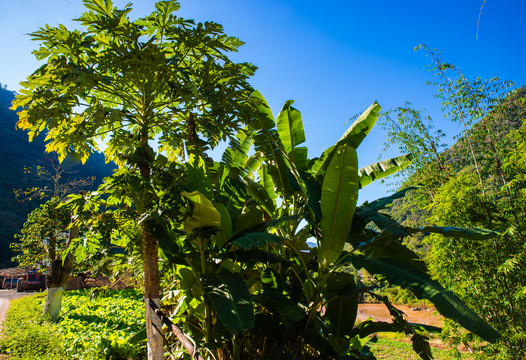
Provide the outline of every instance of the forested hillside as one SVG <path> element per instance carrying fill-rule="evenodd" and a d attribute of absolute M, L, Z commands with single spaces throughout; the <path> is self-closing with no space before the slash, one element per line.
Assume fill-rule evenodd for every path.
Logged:
<path fill-rule="evenodd" d="M 386 147 L 397 147 L 399 151 L 413 154 L 414 162 L 405 170 L 401 188 L 415 187 L 405 198 L 397 200 L 389 210 L 389 215 L 406 226 L 414 228 L 432 224 L 446 228 L 442 233 L 406 237 L 406 243 L 411 247 L 419 249 L 433 276 L 445 287 L 458 295 L 502 334 L 501 347 L 484 347 L 486 353 L 506 358 L 522 358 L 526 350 L 526 280 L 524 276 L 526 269 L 526 89 L 498 79 L 468 79 L 455 67 L 442 61 L 438 54 L 425 48 L 433 64 L 431 68 L 439 80 L 433 84 L 437 90 L 437 97 L 441 102 L 447 119 L 459 125 L 462 130 L 453 146 L 446 149 L 443 130 L 436 128 L 431 117 L 424 115 L 424 110 L 416 110 L 409 104 L 383 113 L 383 126 L 389 132 Z M 500 234 L 489 239 L 451 238 L 459 227 L 496 230 Z M 446 323 L 445 332 L 452 341 L 473 347 L 474 339 L 450 323 Z"/>
<path fill-rule="evenodd" d="M 517 155 L 518 145 L 517 139 L 521 136 L 521 128 L 526 118 L 526 104 L 521 100 L 526 94 L 526 87 L 522 87 L 505 101 L 501 107 L 485 117 L 487 129 L 483 129 L 480 122 L 475 123 L 469 133 L 460 136 L 454 145 L 440 152 L 440 158 L 446 169 L 440 175 L 450 177 L 460 173 L 473 170 L 473 159 L 471 155 L 468 138 L 476 137 L 473 144 L 477 162 L 481 167 L 481 173 L 490 191 L 499 185 L 494 181 L 497 176 L 495 166 L 498 160 L 503 167 L 503 159 L 508 158 L 512 155 Z M 406 196 L 395 201 L 388 214 L 401 223 L 408 226 L 422 226 L 429 223 L 432 208 L 433 198 L 430 194 L 428 187 L 415 191 L 408 192 Z M 422 183 L 429 180 L 429 172 L 422 168 L 411 174 L 399 187 L 403 188 Z M 414 246 L 421 247 L 421 237 L 412 238 Z M 495 152 L 490 151 L 492 145 L 498 147 L 498 159 L 495 158 Z M 437 166 L 437 161 L 432 161 L 431 167 Z M 418 203 L 424 203 L 425 206 L 414 206 Z M 498 140 L 496 145 L 491 143 L 494 139 Z"/>
<path fill-rule="evenodd" d="M 44 136 L 39 136 L 29 144 L 27 133 L 16 129 L 15 125 L 17 120 L 16 112 L 9 109 L 15 93 L 0 85 L 0 132 L 2 140 L 0 144 L 0 157 L 3 161 L 3 169 L 0 173 L 0 268 L 12 266 L 11 259 L 13 255 L 9 245 L 14 239 L 14 234 L 18 233 L 26 219 L 27 214 L 43 202 L 38 196 L 30 200 L 23 194 L 17 197 L 15 191 L 28 189 L 36 187 L 42 188 L 51 185 L 46 180 L 38 179 L 37 166 L 42 170 L 53 171 L 52 166 L 54 159 L 51 155 L 45 153 Z M 92 187 L 101 182 L 102 178 L 111 174 L 115 166 L 111 164 L 105 164 L 104 157 L 100 154 L 96 153 L 83 165 L 78 161 L 68 158 L 60 165 L 63 172 L 59 183 L 63 184 L 74 179 L 86 179 L 94 177 Z"/>

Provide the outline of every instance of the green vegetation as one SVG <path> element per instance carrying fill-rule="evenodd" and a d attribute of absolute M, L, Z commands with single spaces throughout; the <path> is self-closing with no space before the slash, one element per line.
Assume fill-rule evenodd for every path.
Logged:
<path fill-rule="evenodd" d="M 146 311 L 149 352 L 154 359 L 163 358 L 163 338 L 159 330 L 163 324 L 150 307 L 150 299 L 159 307 L 160 301 L 158 237 L 152 227 L 152 214 L 159 204 L 159 190 L 167 184 L 163 175 L 169 167 L 176 168 L 184 161 L 186 153 L 203 153 L 229 137 L 246 124 L 245 101 L 253 90 L 246 80 L 255 72 L 255 67 L 247 63 L 233 63 L 226 54 L 236 51 L 243 43 L 239 39 L 225 35 L 221 25 L 212 22 L 198 23 L 175 16 L 180 6 L 176 1 L 158 1 L 152 14 L 132 20 L 129 15 L 132 10 L 131 3 L 119 10 L 110 0 L 84 0 L 86 11 L 78 18 L 79 30 L 69 30 L 62 25 L 56 27 L 46 26 L 30 34 L 41 45 L 33 54 L 45 64 L 21 83 L 24 88 L 16 97 L 12 109 L 20 108 L 17 126 L 27 131 L 30 140 L 45 132 L 47 139 L 46 150 L 56 152 L 60 161 L 73 151 L 85 162 L 103 140 L 106 145 L 104 152 L 106 161 L 115 161 L 121 168 L 110 194 L 114 206 L 127 206 L 127 219 L 132 220 L 128 232 L 142 251 Z M 163 154 L 156 154 L 150 145 L 155 140 Z"/>
<path fill-rule="evenodd" d="M 415 248 L 420 249 L 434 277 L 448 289 L 455 292 L 503 335 L 497 344 L 488 344 L 458 329 L 456 325 L 447 322 L 443 337 L 454 344 L 462 344 L 475 348 L 483 348 L 486 355 L 504 359 L 523 357 L 526 352 L 526 317 L 525 238 L 525 155 L 525 89 L 509 90 L 511 84 L 494 79 L 466 79 L 458 68 L 444 62 L 436 52 L 426 49 L 432 64 L 431 69 L 439 79 L 434 85 L 447 117 L 463 126 L 456 145 L 444 151 L 434 153 L 431 149 L 439 147 L 439 137 L 428 137 L 433 122 L 428 117 L 426 127 L 414 126 L 422 120 L 421 113 L 407 107 L 387 112 L 384 125 L 392 136 L 388 144 L 402 147 L 418 147 L 423 150 L 414 154 L 420 159 L 410 171 L 402 187 L 420 184 L 421 188 L 392 206 L 389 214 L 407 226 L 421 226 L 429 222 L 439 225 L 454 224 L 458 226 L 494 229 L 500 233 L 486 240 L 448 237 L 447 233 L 428 236 L 424 239 L 420 236 L 408 241 Z M 410 133 L 405 126 L 419 136 L 404 136 Z M 389 116 L 396 113 L 396 121 Z"/>
<path fill-rule="evenodd" d="M 95 289 L 99 291 L 90 290 L 70 291 L 66 293 L 63 299 L 63 315 L 56 324 L 47 322 L 42 319 L 42 310 L 45 299 L 45 294 L 39 294 L 12 301 L 5 324 L 5 336 L 0 341 L 0 347 L 3 353 L 8 353 L 11 360 L 60 359 L 83 359 L 87 360 L 112 359 L 144 359 L 145 352 L 144 343 L 131 344 L 128 339 L 141 330 L 144 322 L 142 294 L 132 290 L 115 291 L 111 290 Z"/>
<path fill-rule="evenodd" d="M 410 341 L 405 339 L 386 337 L 380 337 L 376 343 L 371 347 L 377 360 L 413 360 L 418 358 L 414 353 Z M 454 349 L 444 349 L 437 347 L 433 347 L 432 353 L 435 360 L 471 360 L 482 359 L 480 354 L 475 355 L 468 353 L 462 353 Z"/>
<path fill-rule="evenodd" d="M 15 266 L 11 259 L 19 254 L 10 248 L 14 235 L 20 232 L 29 214 L 45 201 L 40 198 L 39 194 L 33 194 L 31 201 L 26 199 L 31 196 L 22 194 L 17 197 L 16 192 L 37 188 L 42 189 L 46 187 L 52 190 L 53 184 L 38 175 L 43 171 L 54 171 L 53 165 L 57 165 L 54 154 L 46 154 L 43 136 L 35 138 L 33 142 L 28 143 L 26 134 L 16 130 L 16 123 L 18 119 L 15 111 L 9 109 L 16 94 L 0 85 L 0 134 L 3 140 L 0 144 L 0 158 L 9 159 L 4 166 L 4 170 L 0 174 L 0 268 Z M 84 191 L 96 188 L 105 176 L 110 175 L 116 166 L 112 164 L 105 164 L 102 154 L 96 152 L 83 166 L 80 161 L 73 156 L 68 157 L 60 164 L 61 176 L 58 183 L 59 186 L 81 179 L 94 178 L 93 185 L 83 186 Z"/>
<path fill-rule="evenodd" d="M 438 188 L 455 176 L 439 151 L 440 133 L 433 133 L 426 117 L 407 108 L 396 109 L 408 135 L 393 142 L 418 141 L 405 149 L 415 152 L 358 169 L 358 147 L 375 125 L 381 107 L 375 102 L 363 112 L 335 144 L 316 157 L 309 158 L 301 114 L 288 100 L 275 118 L 265 98 L 246 82 L 256 69 L 252 64 L 231 62 L 225 54 L 235 51 L 243 42 L 224 34 L 221 25 L 177 18 L 177 1 L 158 1 L 152 14 L 131 21 L 131 4 L 119 10 L 108 0 L 84 0 L 87 11 L 78 18 L 82 30 L 68 31 L 64 26 L 42 28 L 30 35 L 42 45 L 34 54 L 45 63 L 27 79 L 12 108 L 20 108 L 18 126 L 28 132 L 30 141 L 44 132 L 48 139 L 47 150 L 57 152 L 61 161 L 74 151 L 84 162 L 97 147 L 97 141 L 106 140 L 105 158 L 119 164 L 119 169 L 103 181 L 97 191 L 70 195 L 68 202 L 51 210 L 68 208 L 73 214 L 67 253 L 80 261 L 117 247 L 131 258 L 143 260 L 145 317 L 117 308 L 130 306 L 127 299 L 118 299 L 110 310 L 93 307 L 79 295 L 68 296 L 58 325 L 48 325 L 64 343 L 62 351 L 84 357 L 135 357 L 136 347 L 118 334 L 140 330 L 135 320 L 144 321 L 149 360 L 163 359 L 165 350 L 159 307 L 164 306 L 173 322 L 165 321 L 170 333 L 169 349 L 183 357 L 226 359 L 371 359 L 371 335 L 381 332 L 396 332 L 409 337 L 416 354 L 424 360 L 433 359 L 428 335 L 441 329 L 410 323 L 387 299 L 356 280 L 356 270 L 362 269 L 395 287 L 427 301 L 470 336 L 479 336 L 484 342 L 506 344 L 522 340 L 494 321 L 469 297 L 460 298 L 432 277 L 424 260 L 403 241 L 412 234 L 431 233 L 446 237 L 451 244 L 458 238 L 475 243 L 490 243 L 505 231 L 515 239 L 508 228 L 494 227 L 495 222 L 469 221 L 470 209 L 428 226 L 403 226 L 384 212 L 411 190 L 430 197 L 423 207 L 440 199 Z M 407 187 L 387 197 L 357 206 L 359 188 L 405 169 L 413 175 L 425 170 L 421 185 Z M 356 321 L 359 297 L 364 293 L 383 303 L 390 312 L 393 322 Z M 490 213 L 483 206 L 491 193 L 482 176 L 489 170 L 477 156 L 470 138 L 468 158 L 473 159 L 477 183 L 484 199 L 475 191 L 467 201 L 484 215 Z M 522 269 L 523 254 L 517 252 L 518 241 L 509 249 L 515 256 L 493 277 L 513 282 Z M 480 101 L 477 111 L 455 107 L 452 117 L 466 125 L 466 133 L 489 105 Z M 499 199 L 510 206 L 496 219 L 513 219 L 514 210 L 521 209 L 508 185 Z M 230 142 L 220 161 L 214 161 L 206 153 L 222 140 Z M 513 308 L 523 299 L 508 285 L 506 306 Z M 470 96 L 469 105 L 480 98 L 464 91 L 465 86 L 451 92 L 455 98 Z M 456 207 L 443 200 L 444 214 L 455 213 Z M 512 316 L 514 330 L 520 328 L 521 312 Z M 77 328 L 92 338 L 88 341 L 72 335 Z M 505 172 L 508 161 L 496 167 L 498 176 Z M 513 231 L 521 231 L 521 221 L 515 220 Z M 436 275 L 442 270 L 435 262 L 431 264 Z M 150 145 L 154 140 L 160 145 L 156 151 Z M 51 235 L 38 240 L 49 243 Z"/>

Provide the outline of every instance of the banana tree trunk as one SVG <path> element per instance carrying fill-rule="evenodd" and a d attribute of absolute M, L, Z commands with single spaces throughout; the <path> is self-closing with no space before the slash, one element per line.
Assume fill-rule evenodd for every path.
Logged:
<path fill-rule="evenodd" d="M 69 253 L 64 260 L 59 258 L 52 261 L 50 275 L 47 281 L 47 286 L 48 290 L 43 312 L 44 318 L 50 319 L 51 321 L 56 322 L 60 314 L 62 299 L 69 276 L 73 268 L 73 256 Z M 79 228 L 75 226 L 71 228 L 68 241 L 68 245 L 71 241 L 71 240 L 78 237 L 79 233 Z"/>

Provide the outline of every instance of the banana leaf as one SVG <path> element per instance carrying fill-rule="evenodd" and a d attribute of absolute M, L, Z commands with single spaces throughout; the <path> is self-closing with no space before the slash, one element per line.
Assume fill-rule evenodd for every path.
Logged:
<path fill-rule="evenodd" d="M 382 179 L 397 172 L 406 167 L 412 162 L 412 155 L 408 154 L 404 155 L 379 162 L 359 169 L 358 173 L 360 178 L 359 186 L 362 188 L 374 181 Z"/>
<path fill-rule="evenodd" d="M 327 170 L 323 183 L 321 197 L 321 205 L 322 215 L 320 226 L 323 234 L 318 251 L 319 258 L 324 268 L 336 260 L 342 251 L 345 241 L 350 230 L 358 196 L 358 180 L 357 167 L 358 163 L 356 150 L 348 145 L 342 145 L 335 154 Z"/>
<path fill-rule="evenodd" d="M 231 274 L 215 274 L 203 275 L 201 278 L 205 293 L 209 296 L 215 309 L 219 319 L 229 332 L 233 334 L 239 331 L 252 328 L 254 325 L 254 314 L 251 296 L 245 283 L 241 275 L 237 273 Z"/>
<path fill-rule="evenodd" d="M 367 110 L 362 113 L 358 119 L 353 123 L 336 144 L 330 147 L 323 152 L 319 159 L 316 159 L 311 165 L 311 170 L 315 173 L 317 177 L 323 177 L 331 161 L 339 146 L 346 144 L 356 149 L 371 130 L 376 122 L 378 114 L 381 108 L 375 101 Z"/>
<path fill-rule="evenodd" d="M 497 231 L 478 228 L 452 227 L 426 226 L 415 228 L 407 227 L 404 229 L 409 233 L 419 233 L 423 232 L 434 233 L 442 235 L 446 237 L 464 238 L 476 240 L 484 240 L 499 237 L 503 234 Z"/>
<path fill-rule="evenodd" d="M 362 255 L 350 254 L 351 260 L 354 267 L 358 269 L 365 268 L 370 274 L 380 274 L 384 275 L 390 284 L 401 286 L 410 290 L 420 299 L 427 299 L 431 301 L 439 312 L 444 316 L 451 319 L 488 342 L 494 342 L 499 339 L 500 334 L 464 304 L 457 296 L 450 292 L 445 290 L 439 283 L 417 267 L 411 264 L 401 260 L 386 257 L 373 259 Z"/>
<path fill-rule="evenodd" d="M 302 168 L 306 166 L 307 162 L 307 149 L 303 147 L 299 149 L 297 146 L 305 142 L 305 137 L 303 124 L 300 112 L 290 105 L 294 102 L 289 99 L 284 105 L 276 119 L 277 131 L 284 149 L 293 163 L 295 164 L 297 168 Z"/>

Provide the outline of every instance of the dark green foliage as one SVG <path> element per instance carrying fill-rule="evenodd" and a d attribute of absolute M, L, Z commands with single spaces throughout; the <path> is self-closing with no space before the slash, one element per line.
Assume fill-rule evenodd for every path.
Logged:
<path fill-rule="evenodd" d="M 26 196 L 15 197 L 15 191 L 28 189 L 50 187 L 49 183 L 37 179 L 34 175 L 37 165 L 50 168 L 50 163 L 54 157 L 45 153 L 44 136 L 39 136 L 30 144 L 27 140 L 27 134 L 16 130 L 16 123 L 18 119 L 15 111 L 9 109 L 15 96 L 14 92 L 8 90 L 0 85 L 0 134 L 3 140 L 0 144 L 0 157 L 6 160 L 4 170 L 0 174 L 0 269 L 15 265 L 10 261 L 14 254 L 8 244 L 14 241 L 13 236 L 19 233 L 29 213 L 44 201 L 37 197 L 29 201 L 21 201 Z M 61 184 L 74 179 L 95 178 L 94 186 L 85 188 L 85 190 L 93 189 L 105 177 L 111 174 L 115 166 L 110 164 L 105 164 L 103 156 L 94 152 L 93 157 L 82 166 L 79 159 L 75 160 L 73 156 L 68 157 L 61 165 L 65 172 Z"/>
<path fill-rule="evenodd" d="M 522 358 L 526 352 L 525 317 L 526 310 L 525 245 L 525 164 L 525 87 L 510 91 L 512 84 L 498 79 L 468 79 L 453 65 L 443 62 L 438 52 L 422 46 L 431 61 L 430 69 L 438 77 L 434 85 L 447 117 L 463 126 L 455 145 L 433 157 L 420 154 L 403 185 L 422 184 L 422 188 L 395 202 L 388 213 L 404 225 L 410 234 L 415 230 L 432 235 L 425 238 L 420 235 L 409 240 L 410 246 L 422 249 L 432 274 L 444 286 L 456 294 L 503 335 L 495 345 L 484 346 L 485 352 L 502 358 Z M 414 120 L 419 118 L 420 113 L 406 107 L 397 119 L 402 123 L 407 120 L 406 114 L 411 114 L 411 130 L 427 141 L 427 145 L 433 144 L 426 134 L 429 129 L 416 126 Z M 476 343 L 476 339 L 450 324 L 446 332 L 455 343 Z M 393 141 L 403 149 L 412 144 L 410 139 L 398 137 Z M 423 226 L 428 222 L 438 225 L 430 227 Z"/>
<path fill-rule="evenodd" d="M 366 359 L 371 357 L 367 330 L 356 325 L 359 295 L 366 290 L 355 279 L 356 272 L 344 272 L 351 267 L 368 269 L 371 273 L 411 291 L 420 299 L 430 299 L 441 313 L 488 340 L 495 341 L 499 334 L 455 296 L 430 277 L 425 264 L 415 252 L 403 245 L 402 238 L 409 235 L 406 229 L 381 211 L 416 187 L 410 187 L 390 196 L 356 207 L 359 176 L 355 148 L 374 125 L 379 106 L 376 102 L 353 124 L 336 145 L 327 149 L 320 158 L 305 162 L 300 158 L 300 170 L 292 158 L 300 153 L 293 152 L 303 137 L 298 134 L 291 136 L 290 131 L 302 132 L 301 117 L 288 101 L 277 118 L 286 121 L 278 131 L 268 121 L 274 118 L 262 96 L 255 92 L 254 139 L 257 149 L 269 153 L 259 154 L 263 171 L 238 171 L 252 160 L 246 153 L 249 149 L 236 140 L 219 164 L 207 164 L 201 159 L 192 159 L 191 188 L 204 191 L 181 192 L 187 200 L 181 225 L 174 217 L 164 229 L 172 234 L 158 243 L 169 259 L 163 265 L 168 293 L 166 300 L 175 308 L 173 318 L 193 340 L 215 356 L 230 359 L 266 359 L 270 357 L 308 359 Z M 394 320 L 394 325 L 384 326 L 371 325 L 374 331 L 395 331 L 410 335 L 415 352 L 423 359 L 432 359 L 427 337 L 418 332 L 420 327 L 407 323 L 400 312 L 386 301 Z M 394 166 L 375 166 L 373 180 L 384 176 L 407 161 L 408 157 L 401 157 L 401 162 L 394 161 Z M 254 193 L 267 191 L 267 196 L 249 196 Z M 175 228 L 185 228 L 185 233 L 174 234 Z M 184 256 L 173 256 L 177 249 L 185 252 Z M 316 241 L 317 247 L 308 246 L 307 240 Z M 456 228 L 454 236 L 462 232 Z"/>

